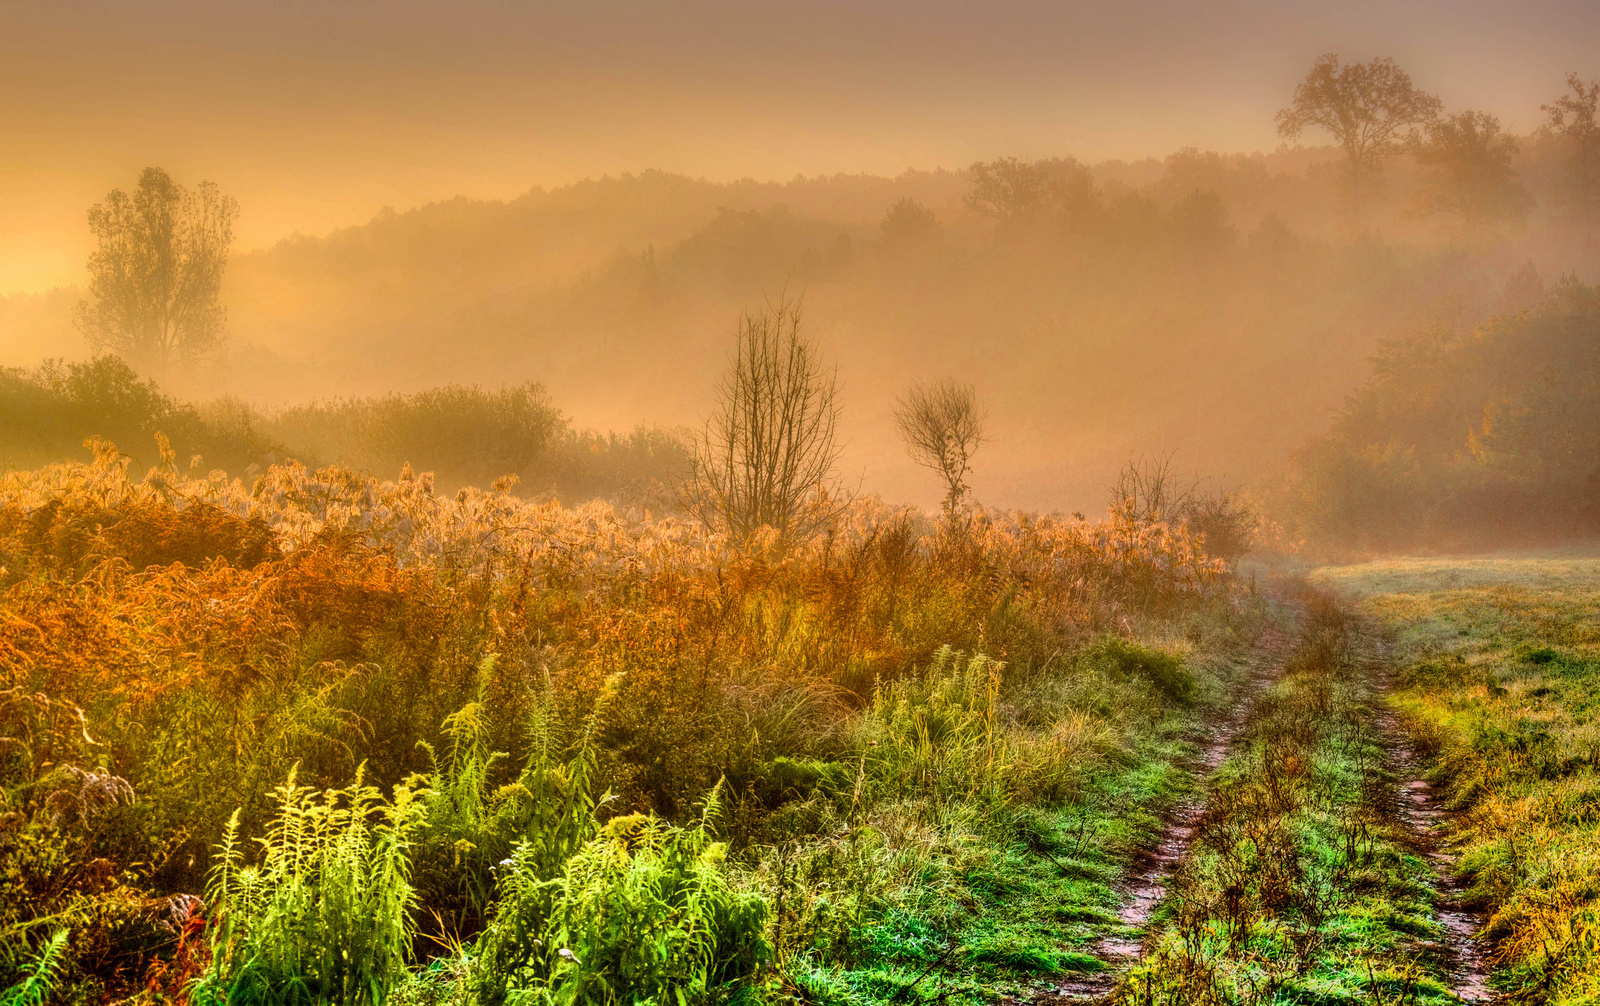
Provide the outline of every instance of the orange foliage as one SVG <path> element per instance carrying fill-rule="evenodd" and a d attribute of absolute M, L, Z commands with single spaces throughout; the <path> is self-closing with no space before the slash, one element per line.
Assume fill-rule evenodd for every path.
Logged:
<path fill-rule="evenodd" d="M 518 722 L 550 676 L 565 707 L 579 715 L 609 675 L 626 672 L 608 727 L 619 784 L 634 784 L 636 801 L 665 808 L 723 768 L 719 719 L 734 691 L 747 698 L 774 687 L 802 688 L 846 704 L 864 701 L 877 681 L 905 673 L 946 643 L 1020 663 L 1040 661 L 1077 639 L 1216 590 L 1224 571 L 1180 528 L 980 511 L 961 528 L 870 500 L 856 504 L 822 537 L 782 552 L 772 543 L 741 552 L 693 523 L 594 504 L 569 508 L 471 489 L 440 498 L 426 475 L 382 483 L 344 470 L 276 466 L 249 488 L 220 474 L 186 480 L 164 470 L 133 482 L 114 449 L 98 444 L 96 462 L 0 475 L 0 687 L 24 687 L 78 702 L 100 723 L 125 720 L 129 730 L 177 729 L 173 702 L 187 695 L 230 723 L 212 741 L 239 761 L 285 704 L 320 695 L 339 708 L 314 731 L 282 729 L 345 753 L 329 765 L 371 759 L 380 778 L 420 767 L 414 745 L 470 694 L 482 656 L 500 654 L 487 686 L 510 750 L 523 743 Z"/>

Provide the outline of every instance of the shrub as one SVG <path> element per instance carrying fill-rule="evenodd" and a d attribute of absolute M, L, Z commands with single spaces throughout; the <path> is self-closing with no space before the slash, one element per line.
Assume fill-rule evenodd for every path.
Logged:
<path fill-rule="evenodd" d="M 338 400 L 287 408 L 265 419 L 265 425 L 310 463 L 337 463 L 387 477 L 407 466 L 436 473 L 441 484 L 452 490 L 464 485 L 488 486 L 506 474 L 526 479 L 566 427 L 566 422 L 550 402 L 543 385 L 528 383 L 494 390 L 452 384 L 407 395 L 391 394 L 375 398 Z"/>
<path fill-rule="evenodd" d="M 1472 331 L 1429 330 L 1383 345 L 1373 360 L 1370 381 L 1350 396 L 1327 435 L 1308 442 L 1294 458 L 1275 507 L 1283 522 L 1324 549 L 1464 551 L 1580 539 L 1600 526 L 1600 434 L 1600 361 L 1595 334 L 1600 325 L 1600 290 L 1569 280 L 1558 285 L 1533 307 L 1518 314 L 1492 318 Z"/>
<path fill-rule="evenodd" d="M 153 381 L 143 380 L 116 355 L 104 355 L 83 363 L 47 361 L 35 370 L 0 368 L 0 465 L 33 466 L 80 456 L 84 440 L 97 437 L 133 446 L 141 469 L 153 469 L 162 462 L 159 449 L 152 449 L 153 436 L 163 433 L 185 464 L 197 456 L 211 466 L 239 471 L 282 455 L 283 449 L 248 420 L 222 424 L 210 422 L 194 408 L 164 393 Z"/>
<path fill-rule="evenodd" d="M 714 791 L 698 825 L 679 829 L 647 815 L 616 818 L 566 862 L 558 879 L 544 879 L 540 850 L 529 843 L 520 844 L 506 870 L 501 905 L 473 960 L 473 986 L 480 1003 L 566 1003 L 606 1006 L 620 1001 L 689 1004 L 706 1002 L 715 991 L 750 980 L 771 952 L 763 934 L 769 909 L 759 894 L 734 890 L 722 868 L 726 847 L 710 839 L 709 822 L 716 811 L 718 797 Z"/>
<path fill-rule="evenodd" d="M 495 899 L 499 872 L 515 853 L 544 880 L 557 876 L 568 858 L 593 836 L 595 800 L 591 789 L 596 767 L 595 733 L 617 685 L 612 681 L 592 711 L 569 758 L 562 761 L 554 728 L 554 702 L 548 693 L 535 710 L 531 730 L 535 737 L 527 760 L 517 778 L 500 787 L 493 784 L 493 766 L 506 756 L 488 750 L 489 719 L 481 696 L 444 720 L 444 730 L 449 740 L 448 756 L 441 761 L 425 743 L 435 768 L 423 797 L 423 821 L 414 850 L 418 886 L 432 915 L 453 927 L 443 935 L 456 940 L 479 931 Z M 479 668 L 485 678 L 493 671 L 494 659 L 490 656 Z"/>

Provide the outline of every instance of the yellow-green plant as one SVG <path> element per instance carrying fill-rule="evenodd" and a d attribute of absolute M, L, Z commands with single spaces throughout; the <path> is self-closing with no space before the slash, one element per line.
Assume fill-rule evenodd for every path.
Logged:
<path fill-rule="evenodd" d="M 434 902 L 427 906 L 436 913 L 447 906 L 438 903 L 453 896 L 465 901 L 459 910 L 471 917 L 453 919 L 458 935 L 486 917 L 496 895 L 497 871 L 517 846 L 525 846 L 542 879 L 557 875 L 565 861 L 594 834 L 595 799 L 591 785 L 596 766 L 595 734 L 618 682 L 610 681 L 580 731 L 571 755 L 563 758 L 560 739 L 561 727 L 548 680 L 544 695 L 534 705 L 529 725 L 529 755 L 518 777 L 502 786 L 493 785 L 494 767 L 506 755 L 489 750 L 490 720 L 482 695 L 445 719 L 442 728 L 448 740 L 448 753 L 441 759 L 430 744 L 422 743 L 435 765 L 423 801 L 423 824 L 414 854 Z M 486 681 L 494 666 L 493 654 L 481 663 L 480 678 Z"/>
<path fill-rule="evenodd" d="M 23 969 L 23 977 L 21 981 L 0 993 L 0 1006 L 40 1006 L 49 1001 L 66 965 L 68 930 L 58 929 L 48 940 L 30 964 Z"/>
<path fill-rule="evenodd" d="M 197 1003 L 324 1004 L 371 1006 L 382 1001 L 388 989 L 403 975 L 414 934 L 408 844 L 422 814 L 419 794 L 410 782 L 396 786 L 391 802 L 360 776 L 347 788 L 320 792 L 297 784 L 294 770 L 277 790 L 278 814 L 261 840 L 262 860 L 247 866 L 238 841 L 238 815 L 230 821 L 207 896 L 214 913 L 212 966 L 193 993 Z"/>
<path fill-rule="evenodd" d="M 693 828 L 676 828 L 652 816 L 632 815 L 615 819 L 565 863 L 561 877 L 541 880 L 541 851 L 528 843 L 520 844 L 506 874 L 498 915 L 478 944 L 473 989 L 478 1002 L 491 1006 L 507 1003 L 575 1004 L 652 1003 L 688 1006 L 730 991 L 751 980 L 771 954 L 764 933 L 769 907 L 758 893 L 734 889 L 723 868 L 726 846 L 711 839 L 710 822 L 718 810 L 718 794 L 713 790 L 701 821 Z"/>
<path fill-rule="evenodd" d="M 1006 760 L 1003 733 L 997 732 L 995 720 L 1005 664 L 979 654 L 969 657 L 944 646 L 922 677 L 891 682 L 881 686 L 870 708 L 867 721 L 875 743 L 873 756 L 882 784 L 897 795 L 952 796 L 987 789 L 997 783 Z"/>

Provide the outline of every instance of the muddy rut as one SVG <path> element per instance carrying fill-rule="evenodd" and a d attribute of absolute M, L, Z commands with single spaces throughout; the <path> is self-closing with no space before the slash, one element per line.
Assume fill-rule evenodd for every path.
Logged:
<path fill-rule="evenodd" d="M 1422 760 L 1391 713 L 1384 712 L 1376 724 L 1385 740 L 1398 790 L 1398 816 L 1410 832 L 1415 847 L 1425 855 L 1435 874 L 1435 883 L 1440 896 L 1435 913 L 1443 934 L 1433 947 L 1448 965 L 1451 990 L 1463 1003 L 1490 1003 L 1497 997 L 1488 984 L 1489 972 L 1485 946 L 1478 936 L 1484 920 L 1481 915 L 1467 908 L 1462 901 L 1464 888 L 1456 872 L 1454 858 L 1442 847 L 1442 838 L 1449 819 L 1442 793 L 1426 779 Z"/>

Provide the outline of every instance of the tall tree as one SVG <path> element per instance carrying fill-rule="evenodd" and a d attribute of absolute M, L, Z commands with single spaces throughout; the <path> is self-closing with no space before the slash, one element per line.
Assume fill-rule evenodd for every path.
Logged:
<path fill-rule="evenodd" d="M 1459 217 L 1469 235 L 1477 235 L 1496 224 L 1523 221 L 1532 206 L 1532 197 L 1518 179 L 1511 162 L 1517 151 L 1516 141 L 1502 131 L 1499 120 L 1491 114 L 1467 110 L 1432 122 L 1426 126 L 1426 141 L 1416 144 L 1416 157 L 1425 174 L 1424 186 L 1412 198 L 1410 212 L 1421 217 L 1443 213 Z"/>
<path fill-rule="evenodd" d="M 905 246 L 933 240 L 939 235 L 941 228 L 936 216 L 916 199 L 906 195 L 894 203 L 886 212 L 880 224 L 880 233 L 885 244 L 892 247 Z"/>
<path fill-rule="evenodd" d="M 832 477 L 841 450 L 836 434 L 839 413 L 837 372 L 824 368 L 815 346 L 801 335 L 801 305 L 785 299 L 741 318 L 735 353 L 719 390 L 717 408 L 694 443 L 684 501 L 705 524 L 726 530 L 734 540 L 743 544 L 768 527 L 782 540 L 810 534 L 835 516 L 840 503 Z"/>
<path fill-rule="evenodd" d="M 897 403 L 895 418 L 909 454 L 917 463 L 939 473 L 946 483 L 944 507 L 947 516 L 954 517 L 962 508 L 970 489 L 965 480 L 971 469 L 971 457 L 983 440 L 985 417 L 971 385 L 947 379 L 935 384 L 914 383 Z"/>
<path fill-rule="evenodd" d="M 1577 73 L 1569 73 L 1567 79 L 1570 92 L 1542 107 L 1551 129 L 1569 141 L 1572 151 L 1569 173 L 1569 189 L 1571 201 L 1585 216 L 1600 210 L 1600 121 L 1596 120 L 1600 107 L 1600 81 L 1591 80 L 1586 85 Z"/>
<path fill-rule="evenodd" d="M 1416 88 L 1408 74 L 1387 57 L 1342 66 L 1334 53 L 1319 57 L 1305 79 L 1297 86 L 1290 105 L 1277 114 L 1278 134 L 1288 140 L 1298 139 L 1307 127 L 1319 127 L 1330 133 L 1346 155 L 1346 176 L 1353 224 L 1360 226 L 1363 197 L 1381 175 L 1384 160 L 1397 150 L 1416 126 L 1435 120 L 1442 106 L 1439 99 Z"/>
<path fill-rule="evenodd" d="M 162 373 L 174 363 L 198 360 L 215 347 L 224 333 L 226 314 L 218 299 L 238 204 L 209 181 L 192 190 L 184 189 L 159 167 L 144 169 L 132 196 L 116 188 L 88 212 L 88 221 L 97 243 L 88 260 L 90 299 L 79 303 L 75 317 L 77 327 L 95 349 L 115 352 L 136 366 Z"/>

